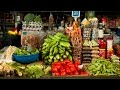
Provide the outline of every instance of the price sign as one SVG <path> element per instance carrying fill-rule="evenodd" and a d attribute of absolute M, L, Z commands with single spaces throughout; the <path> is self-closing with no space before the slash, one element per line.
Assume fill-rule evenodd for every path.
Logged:
<path fill-rule="evenodd" d="M 80 11 L 72 11 L 72 17 L 80 17 Z"/>

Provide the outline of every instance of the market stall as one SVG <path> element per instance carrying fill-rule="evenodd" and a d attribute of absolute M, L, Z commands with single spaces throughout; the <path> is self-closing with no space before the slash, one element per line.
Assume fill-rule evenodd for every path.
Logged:
<path fill-rule="evenodd" d="M 60 18 L 54 18 L 54 14 L 53 13 L 49 13 L 49 19 L 45 21 L 44 19 L 44 22 L 40 14 L 26 13 L 26 14 L 22 20 L 21 21 L 19 16 L 18 15 L 16 21 L 17 25 L 15 29 L 8 30 L 6 34 L 16 37 L 16 36 L 20 38 L 21 40 L 16 39 L 16 42 L 14 38 L 11 42 L 17 43 L 18 40 L 19 44 L 19 45 L 14 44 L 10 44 L 10 46 L 3 47 L 0 51 L 0 78 L 31 78 L 52 79 L 50 78 L 57 79 L 63 79 L 74 78 L 78 79 L 99 78 L 119 78 L 120 74 L 120 64 L 119 57 L 120 59 L 119 48 L 119 36 L 113 29 L 113 31 L 109 28 L 114 28 L 119 27 L 119 19 L 118 17 L 115 21 L 110 19 L 106 16 L 104 16 L 100 18 L 97 17 L 94 11 L 88 11 L 83 14 L 85 14 L 83 20 L 79 17 L 72 17 L 70 16 L 65 19 L 64 17 Z M 55 20 L 60 20 L 60 24 L 59 21 Z"/>

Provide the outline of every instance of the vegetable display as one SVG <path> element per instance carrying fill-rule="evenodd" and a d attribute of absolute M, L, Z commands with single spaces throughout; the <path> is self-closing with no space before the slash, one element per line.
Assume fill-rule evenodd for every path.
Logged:
<path fill-rule="evenodd" d="M 97 75 L 95 76 L 100 75 L 120 75 L 120 65 L 118 64 L 113 63 L 105 59 L 101 58 L 98 59 L 95 60 L 94 59 L 88 67 L 88 71 L 93 75 Z"/>
<path fill-rule="evenodd" d="M 38 54 L 39 52 L 39 50 L 35 48 L 33 49 L 21 48 L 17 48 L 14 53 L 16 55 L 25 55 Z"/>
<path fill-rule="evenodd" d="M 15 62 L 15 63 L 10 64 L 11 68 L 12 66 L 14 70 L 15 71 L 17 76 L 20 76 L 32 78 L 40 78 L 41 76 L 50 75 L 51 71 L 51 66 L 48 66 L 41 63 L 34 63 L 27 65 L 23 65 Z"/>
<path fill-rule="evenodd" d="M 70 42 L 69 39 L 70 38 L 62 33 L 58 32 L 54 35 L 55 36 L 49 35 L 48 36 L 44 41 L 42 49 L 42 57 L 45 61 L 46 64 L 51 64 L 53 62 L 59 61 L 63 61 L 64 59 L 69 58 L 71 61 L 72 59 L 71 53 L 72 53 Z"/>
<path fill-rule="evenodd" d="M 75 61 L 73 62 L 68 59 L 63 60 L 65 61 L 59 62 L 61 61 L 55 62 L 52 64 L 52 69 L 51 69 L 53 77 L 54 76 L 63 76 L 74 75 L 78 75 L 82 74 L 86 75 L 84 74 L 88 75 L 85 71 L 81 70 L 83 69 L 79 67 L 80 63 L 80 61 Z"/>

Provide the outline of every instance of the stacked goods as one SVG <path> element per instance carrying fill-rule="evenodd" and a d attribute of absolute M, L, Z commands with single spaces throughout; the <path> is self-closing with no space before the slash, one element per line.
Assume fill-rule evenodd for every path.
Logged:
<path fill-rule="evenodd" d="M 98 58 L 99 57 L 98 53 L 99 55 L 99 46 L 98 48 L 99 44 L 94 40 L 89 41 L 91 40 L 84 40 L 83 44 L 82 57 L 83 62 L 82 60 L 83 64 L 84 62 L 88 63 L 86 62 L 92 62 L 90 61 L 94 58 Z"/>
<path fill-rule="evenodd" d="M 45 63 L 50 64 L 53 62 L 59 61 L 63 61 L 63 59 L 70 58 L 68 59 L 72 60 L 71 52 L 72 53 L 70 42 L 69 39 L 70 38 L 62 33 L 58 32 L 56 34 L 52 36 L 53 35 L 47 35 L 49 36 L 45 39 L 44 40 L 43 46 L 42 49 L 42 57 L 45 61 Z"/>
<path fill-rule="evenodd" d="M 68 29 L 67 27 L 66 32 L 70 37 L 71 43 L 73 47 L 73 60 L 81 60 L 82 56 L 81 58 L 82 46 L 82 39 L 81 28 L 79 26 L 77 21 L 76 20 L 73 24 L 73 26 L 72 30 Z"/>
<path fill-rule="evenodd" d="M 98 53 L 99 55 L 99 44 L 97 43 L 98 37 L 98 27 L 97 29 L 98 25 L 98 20 L 95 16 L 95 12 L 93 11 L 89 11 L 84 14 L 86 14 L 86 18 L 84 20 L 83 18 L 82 25 L 84 26 L 83 29 L 83 49 L 82 53 L 83 61 L 81 62 L 85 63 L 84 62 L 88 63 L 86 62 L 92 62 L 90 61 L 94 58 L 98 58 L 99 57 Z"/>
<path fill-rule="evenodd" d="M 31 45 L 33 47 L 39 48 L 42 42 L 41 39 L 43 39 L 43 38 L 45 35 L 46 34 L 41 31 L 42 27 L 42 20 L 39 14 L 38 16 L 37 16 L 31 13 L 27 13 L 29 14 L 25 15 L 24 20 L 22 27 L 21 38 L 21 45 L 24 46 Z"/>
<path fill-rule="evenodd" d="M 91 30 L 93 29 L 89 28 L 84 28 L 83 33 L 83 39 L 88 39 L 89 40 L 91 36 Z"/>

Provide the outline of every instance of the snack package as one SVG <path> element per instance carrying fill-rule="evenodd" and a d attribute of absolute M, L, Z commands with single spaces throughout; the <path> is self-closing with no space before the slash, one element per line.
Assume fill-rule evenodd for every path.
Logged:
<path fill-rule="evenodd" d="M 47 35 L 42 33 L 44 32 L 38 31 L 22 31 L 21 38 L 21 45 L 24 46 L 28 46 L 29 45 L 36 48 L 39 48 L 43 42 L 43 38 Z"/>

